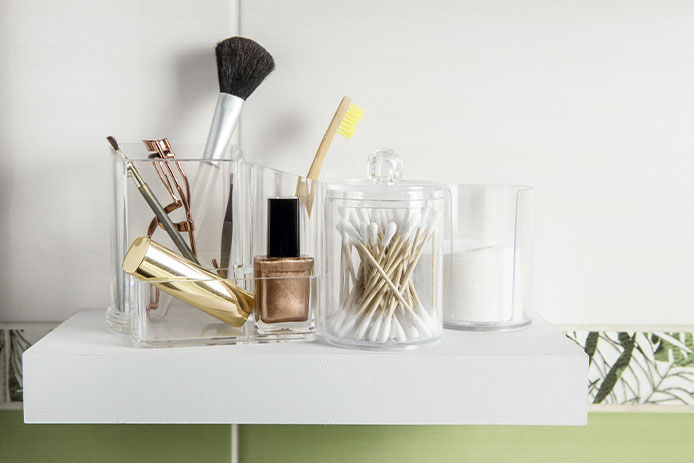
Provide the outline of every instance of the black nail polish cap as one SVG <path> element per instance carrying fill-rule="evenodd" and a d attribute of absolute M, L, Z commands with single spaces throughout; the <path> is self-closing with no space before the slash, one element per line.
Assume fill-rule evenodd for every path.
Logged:
<path fill-rule="evenodd" d="M 300 257 L 300 217 L 299 200 L 295 197 L 278 197 L 276 198 L 268 198 L 267 227 L 267 256 L 276 258 L 287 257 Z"/>

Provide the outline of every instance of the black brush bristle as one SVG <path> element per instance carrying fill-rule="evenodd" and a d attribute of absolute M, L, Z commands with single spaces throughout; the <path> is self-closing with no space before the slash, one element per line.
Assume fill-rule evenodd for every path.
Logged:
<path fill-rule="evenodd" d="M 246 100 L 275 68 L 274 61 L 271 55 L 260 45 L 254 41 L 247 38 L 237 36 L 226 39 L 218 43 L 215 50 L 217 63 L 220 92 L 231 94 Z"/>
<path fill-rule="evenodd" d="M 110 136 L 106 136 L 107 140 L 116 152 L 117 151 L 119 150 L 119 146 L 117 142 L 114 137 Z"/>

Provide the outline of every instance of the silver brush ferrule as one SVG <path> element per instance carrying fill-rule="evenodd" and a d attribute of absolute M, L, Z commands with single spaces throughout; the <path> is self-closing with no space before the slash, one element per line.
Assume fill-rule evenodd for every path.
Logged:
<path fill-rule="evenodd" d="M 230 143 L 240 115 L 244 100 L 236 96 L 225 93 L 220 93 L 218 98 L 208 136 L 202 158 L 208 160 L 214 160 L 223 159 Z"/>

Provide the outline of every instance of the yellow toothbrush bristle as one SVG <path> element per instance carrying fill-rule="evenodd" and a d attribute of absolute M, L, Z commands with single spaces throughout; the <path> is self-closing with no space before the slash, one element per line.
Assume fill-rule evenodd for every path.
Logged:
<path fill-rule="evenodd" d="M 357 106 L 351 103 L 347 112 L 340 124 L 337 132 L 346 138 L 349 139 L 354 135 L 358 121 L 363 117 L 364 111 L 362 108 Z"/>

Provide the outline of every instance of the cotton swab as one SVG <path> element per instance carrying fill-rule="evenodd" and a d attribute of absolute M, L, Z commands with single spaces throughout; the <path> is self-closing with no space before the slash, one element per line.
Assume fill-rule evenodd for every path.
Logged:
<path fill-rule="evenodd" d="M 342 239 L 342 253 L 341 260 L 343 271 L 347 278 L 343 279 L 344 290 L 350 293 L 346 298 L 342 292 L 340 316 L 333 317 L 332 327 L 338 336 L 376 343 L 402 342 L 430 337 L 435 331 L 435 320 L 423 305 L 410 278 L 422 255 L 425 245 L 431 239 L 441 214 L 431 201 L 427 201 L 422 208 L 405 210 L 377 208 L 370 210 L 364 207 L 348 207 L 338 209 L 340 219 L 336 227 Z M 356 250 L 361 261 L 357 273 L 350 266 L 352 260 L 351 249 Z M 350 275 L 355 280 L 350 292 L 348 280 Z"/>

